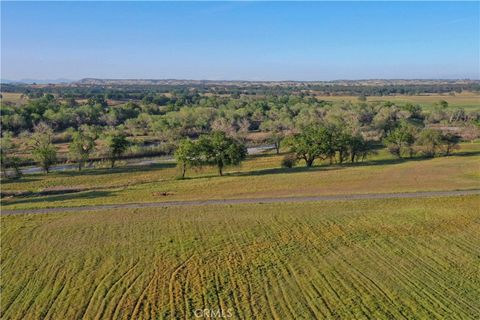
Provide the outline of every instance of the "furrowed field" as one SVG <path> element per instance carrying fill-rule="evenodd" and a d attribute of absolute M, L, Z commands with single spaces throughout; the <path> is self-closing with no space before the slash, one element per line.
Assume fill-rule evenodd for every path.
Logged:
<path fill-rule="evenodd" d="M 222 310 L 236 319 L 294 319 L 330 318 L 345 319 L 373 318 L 378 319 L 474 319 L 480 314 L 480 279 L 477 271 L 480 261 L 480 214 L 478 208 L 478 196 L 440 198 L 341 201 L 295 204 L 262 204 L 123 210 L 8 216 L 2 216 L 2 319 L 94 319 L 193 318 L 196 309 Z"/>

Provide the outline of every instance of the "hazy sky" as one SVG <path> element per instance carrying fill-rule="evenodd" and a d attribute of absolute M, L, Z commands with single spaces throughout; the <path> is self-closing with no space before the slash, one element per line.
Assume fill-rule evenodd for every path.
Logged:
<path fill-rule="evenodd" d="M 52 79 L 61 78 L 78 79 L 86 77 L 113 78 L 241 79 L 250 80 L 318 80 L 384 78 L 479 78 L 480 2 L 377 2 L 373 3 L 357 2 L 176 2 L 9 2 L 1 1 L 1 79 Z"/>

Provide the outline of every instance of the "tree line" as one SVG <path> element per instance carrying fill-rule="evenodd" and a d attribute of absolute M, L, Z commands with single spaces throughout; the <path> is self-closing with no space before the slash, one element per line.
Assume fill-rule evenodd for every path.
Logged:
<path fill-rule="evenodd" d="M 34 129 L 32 133 L 28 136 L 26 141 L 28 150 L 37 164 L 48 174 L 52 166 L 57 163 L 58 155 L 58 148 L 54 142 L 54 133 L 51 127 L 41 121 Z M 99 137 L 99 132 L 98 128 L 84 125 L 74 132 L 68 147 L 68 161 L 78 164 L 77 165 L 80 172 L 97 148 L 96 142 Z M 126 136 L 123 132 L 116 130 L 111 130 L 102 134 L 102 143 L 99 148 L 100 155 L 105 160 L 109 161 L 111 169 L 115 166 L 115 163 L 127 149 L 130 144 Z M 19 157 L 15 154 L 18 150 L 19 146 L 14 143 L 11 134 L 4 134 L 1 139 L 1 144 L 0 148 L 2 171 L 4 178 L 8 177 L 8 168 L 13 168 L 13 177 L 18 178 L 22 175 L 20 168 L 21 163 Z"/>
<path fill-rule="evenodd" d="M 470 81 L 462 83 L 456 83 L 452 81 L 445 81 L 437 83 L 411 84 L 391 84 L 387 82 L 385 84 L 369 85 L 349 82 L 343 83 L 327 83 L 305 82 L 293 84 L 283 83 L 268 83 L 260 84 L 256 83 L 244 84 L 238 83 L 214 84 L 210 83 L 160 84 L 117 84 L 113 87 L 109 85 L 93 84 L 61 85 L 60 84 L 38 87 L 26 84 L 2 84 L 2 92 L 10 92 L 23 93 L 35 99 L 45 94 L 55 94 L 64 98 L 71 97 L 78 99 L 87 99 L 93 96 L 102 96 L 106 99 L 132 99 L 141 100 L 150 95 L 169 93 L 184 95 L 194 92 L 199 94 L 244 95 L 254 96 L 259 95 L 286 95 L 304 93 L 310 94 L 314 92 L 324 95 L 376 96 L 401 95 L 412 95 L 432 93 L 443 94 L 453 94 L 465 91 L 480 91 L 480 83 L 476 81 Z"/>
<path fill-rule="evenodd" d="M 426 111 L 419 105 L 409 103 L 398 105 L 391 102 L 345 102 L 333 103 L 306 96 L 297 95 L 269 96 L 257 99 L 246 97 L 203 96 L 193 94 L 186 98 L 172 95 L 157 103 L 161 96 L 154 96 L 139 103 L 130 102 L 117 106 L 109 106 L 106 100 L 100 97 L 92 97 L 84 102 L 64 100 L 48 95 L 28 101 L 18 106 L 1 105 L 1 114 L 2 158 L 2 167 L 17 168 L 21 161 L 13 155 L 18 148 L 12 141 L 21 140 L 28 145 L 29 155 L 47 171 L 58 159 L 56 145 L 58 141 L 69 143 L 68 160 L 79 164 L 79 169 L 97 152 L 113 166 L 118 159 L 125 155 L 126 150 L 134 146 L 128 141 L 140 137 L 154 137 L 160 146 L 169 152 L 183 148 L 182 139 L 190 140 L 194 147 L 190 150 L 195 156 L 185 160 L 186 167 L 212 163 L 214 157 L 206 153 L 205 141 L 200 149 L 197 144 L 216 132 L 223 132 L 225 137 L 242 145 L 251 144 L 272 144 L 277 152 L 283 147 L 295 155 L 285 160 L 285 166 L 292 166 L 299 160 L 311 165 L 316 159 L 327 159 L 331 162 L 360 161 L 374 151 L 373 146 L 382 143 L 397 157 L 409 157 L 417 155 L 432 156 L 451 153 L 461 139 L 470 141 L 479 136 L 480 113 L 459 108 L 451 108 L 446 101 L 439 101 Z M 261 138 L 252 137 L 252 133 L 262 133 Z M 450 127 L 459 130 L 452 132 L 443 129 Z M 224 163 L 235 163 L 232 158 Z"/>

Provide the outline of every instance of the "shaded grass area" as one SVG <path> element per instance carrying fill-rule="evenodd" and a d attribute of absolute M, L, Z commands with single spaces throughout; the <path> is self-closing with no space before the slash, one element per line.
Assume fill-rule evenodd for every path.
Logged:
<path fill-rule="evenodd" d="M 241 205 L 96 211 L 62 214 L 2 216 L 2 249 L 1 256 L 2 318 L 105 318 L 126 319 L 149 318 L 156 319 L 193 318 L 194 309 L 230 310 L 234 318 L 259 319 L 338 318 L 342 319 L 385 318 L 473 318 L 480 313 L 478 266 L 480 262 L 480 214 L 478 210 L 479 196 L 447 198 L 368 200 L 286 204 Z"/>

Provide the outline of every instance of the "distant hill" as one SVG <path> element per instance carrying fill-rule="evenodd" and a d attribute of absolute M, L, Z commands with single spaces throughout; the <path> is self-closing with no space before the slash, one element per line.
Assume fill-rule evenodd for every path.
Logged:
<path fill-rule="evenodd" d="M 63 78 L 58 78 L 60 79 L 25 79 L 17 80 L 1 79 L 0 82 L 3 83 L 9 83 L 16 84 L 14 83 L 23 84 L 34 84 L 32 83 L 41 84 L 63 84 L 75 82 L 75 80 Z"/>
<path fill-rule="evenodd" d="M 294 86 L 317 85 L 334 85 L 357 86 L 374 86 L 397 85 L 434 85 L 457 84 L 465 84 L 480 83 L 480 80 L 458 79 L 377 79 L 355 80 L 314 81 L 261 81 L 227 80 L 199 80 L 177 79 L 108 79 L 86 78 L 71 83 L 71 85 L 101 85 L 105 86 L 116 85 L 203 85 L 244 86 Z"/>

